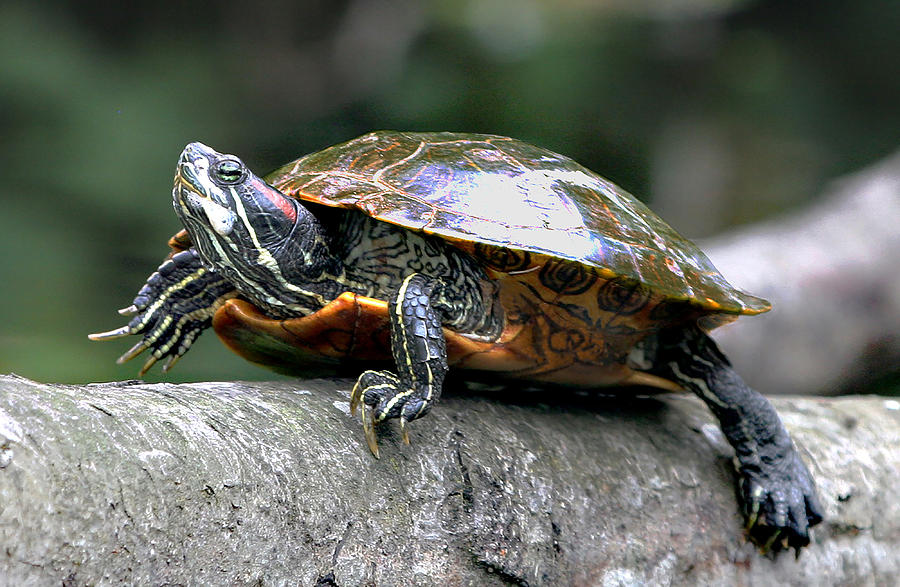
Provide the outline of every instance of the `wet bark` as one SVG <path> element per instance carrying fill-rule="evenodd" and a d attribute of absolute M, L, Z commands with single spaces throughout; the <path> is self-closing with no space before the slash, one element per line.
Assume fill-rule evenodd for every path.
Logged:
<path fill-rule="evenodd" d="M 412 446 L 402 445 L 395 426 L 381 427 L 381 460 L 368 453 L 359 422 L 348 414 L 349 380 L 255 383 L 46 385 L 7 375 L 0 380 L 0 582 L 12 584 L 188 584 L 411 585 L 710 584 L 890 584 L 900 572 L 900 403 L 876 397 L 817 399 L 776 398 L 775 403 L 818 482 L 828 520 L 815 529 L 813 544 L 799 557 L 762 558 L 743 538 L 727 444 L 706 409 L 694 398 L 678 395 L 605 397 L 505 391 L 473 393 L 452 386 L 432 415 L 411 425 Z"/>

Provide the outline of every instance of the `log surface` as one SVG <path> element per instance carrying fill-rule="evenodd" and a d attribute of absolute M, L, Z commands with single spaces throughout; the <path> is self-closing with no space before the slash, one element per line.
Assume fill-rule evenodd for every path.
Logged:
<path fill-rule="evenodd" d="M 0 582 L 19 585 L 153 584 L 324 585 L 484 585 L 791 584 L 892 584 L 900 572 L 900 403 L 882 398 L 776 398 L 774 402 L 816 477 L 827 517 L 802 557 L 763 558 L 745 541 L 737 508 L 729 447 L 704 406 L 696 398 L 679 395 L 602 397 L 554 393 L 468 392 L 451 388 L 430 416 L 411 425 L 412 446 L 402 445 L 395 425 L 381 427 L 382 458 L 376 461 L 366 448 L 359 421 L 348 413 L 349 380 L 247 383 L 44 385 L 14 376 L 0 376 Z"/>

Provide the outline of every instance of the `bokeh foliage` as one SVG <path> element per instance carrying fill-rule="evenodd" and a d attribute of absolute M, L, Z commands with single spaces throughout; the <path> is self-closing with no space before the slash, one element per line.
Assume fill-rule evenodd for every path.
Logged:
<path fill-rule="evenodd" d="M 115 8 L 100 2 L 34 2 L 0 6 L 0 246 L 0 369 L 47 381 L 77 382 L 132 377 L 138 365 L 115 366 L 111 360 L 129 344 L 88 343 L 85 334 L 121 324 L 113 309 L 124 306 L 165 254 L 165 239 L 179 228 L 169 201 L 175 159 L 185 143 L 195 139 L 239 155 L 260 173 L 305 153 L 377 128 L 487 132 L 515 136 L 572 156 L 642 197 L 689 237 L 703 236 L 805 204 L 831 178 L 855 169 L 895 149 L 900 132 L 900 34 L 900 4 L 893 2 L 703 0 L 620 2 L 513 0 L 354 0 L 337 2 L 197 3 L 137 2 Z M 169 376 L 171 380 L 269 378 L 272 374 L 240 361 L 207 334 Z"/>

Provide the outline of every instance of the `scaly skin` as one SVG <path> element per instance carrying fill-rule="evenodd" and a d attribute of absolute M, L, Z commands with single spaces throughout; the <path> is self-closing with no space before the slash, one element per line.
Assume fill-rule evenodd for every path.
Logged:
<path fill-rule="evenodd" d="M 698 395 L 718 418 L 724 435 L 735 449 L 742 507 L 750 537 L 765 551 L 793 548 L 799 553 L 800 548 L 809 544 L 809 529 L 823 520 L 823 511 L 818 499 L 813 479 L 794 446 L 788 433 L 770 402 L 744 382 L 715 344 L 699 327 L 663 330 L 657 337 L 658 347 L 653 372 L 676 382 Z"/>
<path fill-rule="evenodd" d="M 397 372 L 368 370 L 362 373 L 352 391 L 350 407 L 353 413 L 362 404 L 362 420 L 368 444 L 374 455 L 379 455 L 374 425 L 391 418 L 399 418 L 404 441 L 409 444 L 406 423 L 425 415 L 439 398 L 445 376 L 448 370 L 446 344 L 442 328 L 442 319 L 434 305 L 436 280 L 424 275 L 415 273 L 406 278 L 389 304 L 391 331 L 391 345 Z M 372 411 L 371 421 L 366 415 L 367 405 Z"/>

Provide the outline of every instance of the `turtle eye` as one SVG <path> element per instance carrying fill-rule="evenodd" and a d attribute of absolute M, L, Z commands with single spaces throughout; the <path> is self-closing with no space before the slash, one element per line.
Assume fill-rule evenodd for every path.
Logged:
<path fill-rule="evenodd" d="M 233 184 L 237 183 L 243 179 L 244 175 L 243 165 L 238 161 L 231 159 L 227 159 L 217 162 L 212 169 L 212 175 L 214 180 L 224 184 Z"/>

